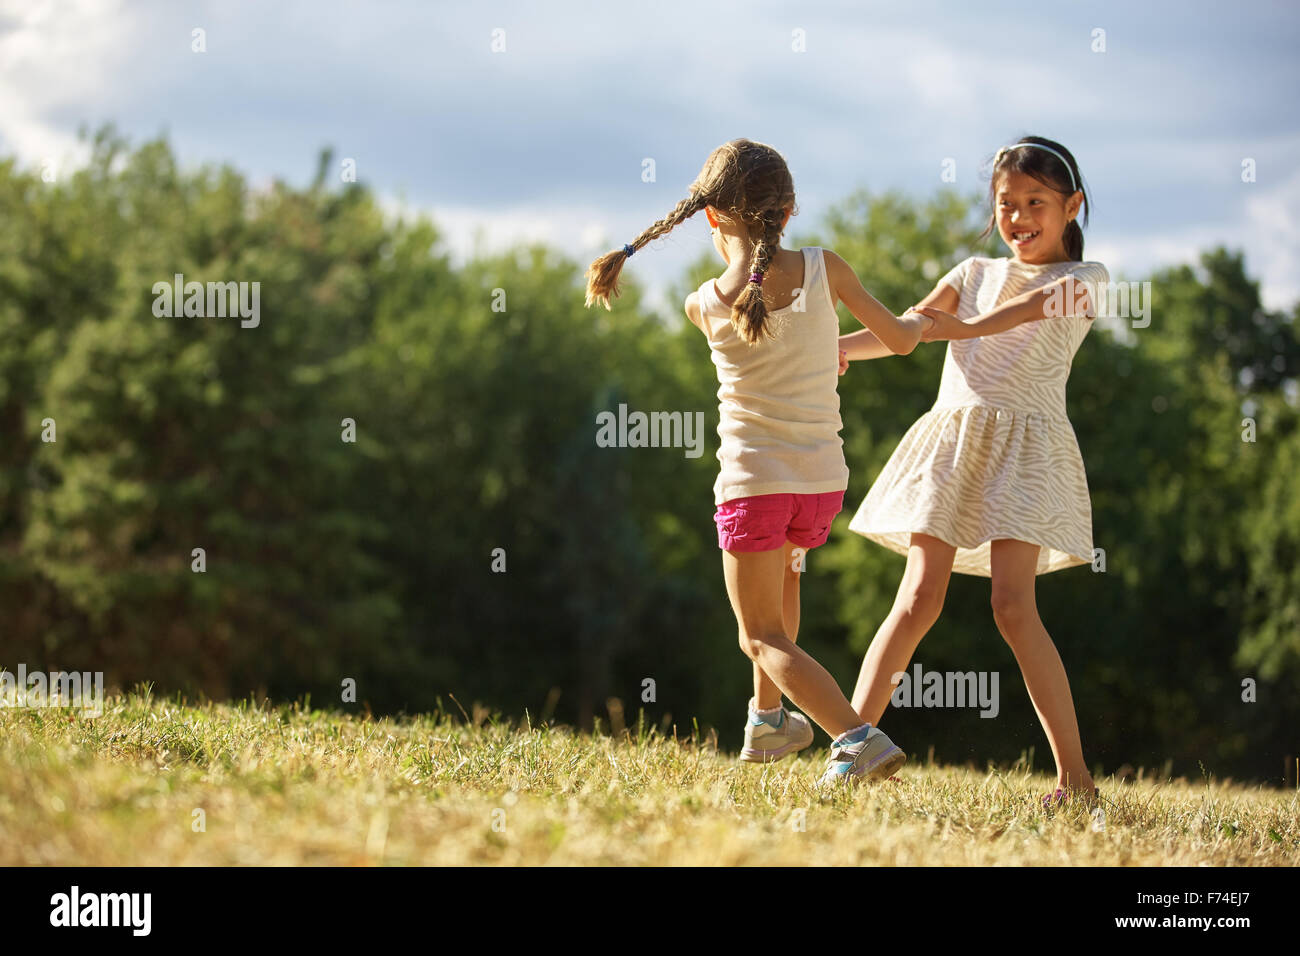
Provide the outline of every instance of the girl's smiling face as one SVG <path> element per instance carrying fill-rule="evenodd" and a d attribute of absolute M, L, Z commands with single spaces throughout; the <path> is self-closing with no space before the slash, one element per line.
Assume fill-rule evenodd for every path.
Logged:
<path fill-rule="evenodd" d="M 1082 201 L 1082 194 L 1077 192 L 1067 197 L 1027 174 L 1010 170 L 999 175 L 995 191 L 996 216 L 999 232 L 1005 243 L 1014 251 L 1016 258 L 1026 263 L 1041 264 L 1068 260 L 1063 239 L 1064 229 L 1078 214 Z"/>

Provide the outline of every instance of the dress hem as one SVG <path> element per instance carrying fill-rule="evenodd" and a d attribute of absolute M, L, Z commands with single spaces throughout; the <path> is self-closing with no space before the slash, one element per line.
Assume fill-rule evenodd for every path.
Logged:
<path fill-rule="evenodd" d="M 1035 571 L 1036 576 L 1073 567 L 1091 564 L 1091 559 L 1078 555 L 1071 549 L 1039 541 L 1030 540 L 1026 535 L 1010 532 L 996 532 L 988 534 L 972 544 L 965 544 L 951 540 L 952 536 L 937 529 L 920 526 L 889 531 L 876 529 L 865 530 L 850 523 L 850 530 L 896 553 L 906 556 L 908 552 L 907 538 L 912 534 L 924 534 L 939 539 L 957 550 L 952 568 L 953 572 L 975 576 L 992 577 L 989 561 L 978 562 L 971 560 L 972 554 L 995 540 L 1014 540 L 1036 545 L 1041 549 L 1038 564 Z M 962 562 L 963 552 L 968 560 Z"/>

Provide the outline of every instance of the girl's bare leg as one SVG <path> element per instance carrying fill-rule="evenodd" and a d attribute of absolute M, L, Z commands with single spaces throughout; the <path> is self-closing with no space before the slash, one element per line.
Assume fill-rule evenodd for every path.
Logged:
<path fill-rule="evenodd" d="M 787 564 L 785 548 L 755 553 L 723 552 L 724 575 L 730 600 L 739 626 L 739 642 L 742 650 L 798 708 L 834 738 L 863 724 L 829 672 L 787 637 L 785 622 L 784 578 Z"/>
<path fill-rule="evenodd" d="M 1094 783 L 1084 762 L 1078 725 L 1067 675 L 1060 657 L 1037 612 L 1035 594 L 1035 575 L 1039 545 L 1005 539 L 993 541 L 991 546 L 992 606 L 997 626 L 1015 655 L 1035 709 L 1047 735 L 1057 767 L 1058 787 L 1092 789 Z"/>
<path fill-rule="evenodd" d="M 948 587 L 956 548 L 931 535 L 913 534 L 910 540 L 907 566 L 890 613 L 880 626 L 865 656 L 853 696 L 853 706 L 863 721 L 877 725 L 885 712 L 895 685 L 893 675 L 905 671 L 920 641 L 938 619 Z"/>
<path fill-rule="evenodd" d="M 782 583 L 783 605 L 783 621 L 786 635 L 791 642 L 797 642 L 800 617 L 800 603 L 799 590 L 801 573 L 795 570 L 796 563 L 802 566 L 802 561 L 796 560 L 796 546 L 787 541 L 784 547 L 785 570 Z M 780 706 L 782 696 L 781 691 L 762 670 L 756 662 L 753 666 L 755 707 L 760 710 L 768 710 Z M 797 549 L 801 551 L 800 557 L 806 560 L 807 549 Z"/>

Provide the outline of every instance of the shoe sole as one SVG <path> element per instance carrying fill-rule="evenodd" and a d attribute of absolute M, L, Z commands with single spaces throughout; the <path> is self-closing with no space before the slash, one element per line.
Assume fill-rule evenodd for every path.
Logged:
<path fill-rule="evenodd" d="M 875 780 L 889 777 L 905 763 L 907 758 L 905 752 L 895 745 L 878 758 L 858 775 L 860 779 Z"/>
<path fill-rule="evenodd" d="M 812 743 L 813 738 L 810 734 L 806 741 L 793 741 L 774 750 L 759 750 L 747 747 L 742 749 L 739 759 L 744 762 L 766 763 L 776 761 L 793 752 L 804 749 Z"/>

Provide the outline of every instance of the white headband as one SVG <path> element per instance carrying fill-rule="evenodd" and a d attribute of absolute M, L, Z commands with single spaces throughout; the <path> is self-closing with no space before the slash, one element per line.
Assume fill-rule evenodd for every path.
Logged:
<path fill-rule="evenodd" d="M 1061 153 L 1051 147 L 1035 142 L 1024 142 L 1000 149 L 995 157 L 995 165 L 1002 157 L 1006 153 L 1012 150 L 1024 147 L 1030 147 L 1042 149 L 1057 157 L 1066 168 L 1071 180 L 1072 192 L 1079 190 L 1075 180 L 1073 171 L 1069 163 Z"/>

